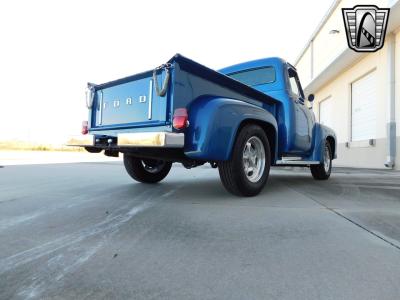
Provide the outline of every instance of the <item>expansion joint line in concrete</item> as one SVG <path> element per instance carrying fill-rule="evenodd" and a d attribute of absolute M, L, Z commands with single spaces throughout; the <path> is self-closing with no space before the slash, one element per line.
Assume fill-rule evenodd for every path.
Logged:
<path fill-rule="evenodd" d="M 364 226 L 360 224 L 339 212 L 334 209 L 327 206 L 321 202 L 308 195 L 298 191 L 291 188 L 293 190 L 312 200 L 313 201 L 322 206 L 326 209 L 332 212 L 338 216 L 344 219 L 362 229 L 367 232 L 383 241 L 392 246 L 398 250 L 400 250 L 400 245 L 390 241 L 384 237 L 370 230 Z"/>

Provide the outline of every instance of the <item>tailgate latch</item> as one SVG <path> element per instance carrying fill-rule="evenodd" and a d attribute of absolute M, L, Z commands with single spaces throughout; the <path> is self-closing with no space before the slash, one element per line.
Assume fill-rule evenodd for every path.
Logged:
<path fill-rule="evenodd" d="M 167 63 L 158 67 L 153 70 L 153 80 L 154 82 L 157 95 L 161 97 L 164 97 L 167 91 L 169 79 L 170 77 L 170 70 L 169 70 L 172 66 L 172 64 L 171 63 Z M 159 70 L 165 70 L 166 73 L 161 90 L 158 84 L 157 75 L 157 71 Z"/>

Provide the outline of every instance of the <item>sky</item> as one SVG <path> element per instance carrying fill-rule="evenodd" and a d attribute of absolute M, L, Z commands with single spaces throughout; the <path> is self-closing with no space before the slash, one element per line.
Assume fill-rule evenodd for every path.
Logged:
<path fill-rule="evenodd" d="M 71 134 L 79 134 L 82 121 L 87 119 L 88 111 L 85 105 L 85 88 L 87 82 L 102 83 L 151 69 L 165 62 L 177 52 L 213 69 L 217 69 L 241 62 L 271 56 L 279 56 L 293 63 L 332 4 L 333 0 L 283 0 L 279 1 L 257 0 L 238 1 L 234 0 L 157 0 L 147 1 L 55 0 L 15 0 L 0 2 L 0 140 L 18 139 L 30 142 L 60 144 Z"/>

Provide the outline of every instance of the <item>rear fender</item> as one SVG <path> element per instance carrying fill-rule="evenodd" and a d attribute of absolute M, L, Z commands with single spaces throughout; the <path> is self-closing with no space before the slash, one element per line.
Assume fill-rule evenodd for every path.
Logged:
<path fill-rule="evenodd" d="M 276 151 L 277 125 L 275 117 L 269 112 L 261 107 L 242 101 L 226 98 L 207 96 L 194 100 L 189 108 L 189 117 L 190 125 L 185 132 L 185 147 L 184 149 L 185 155 L 193 159 L 213 161 L 220 161 L 229 160 L 231 155 L 236 135 L 241 125 L 245 122 L 253 120 L 264 125 L 273 126 L 275 133 L 275 141 L 271 144 L 275 145 L 275 153 L 272 154 L 275 162 L 276 156 Z"/>

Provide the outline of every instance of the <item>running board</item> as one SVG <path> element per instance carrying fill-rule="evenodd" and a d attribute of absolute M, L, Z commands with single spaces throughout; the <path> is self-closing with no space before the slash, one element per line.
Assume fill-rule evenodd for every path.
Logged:
<path fill-rule="evenodd" d="M 285 160 L 278 160 L 276 161 L 276 165 L 298 165 L 296 166 L 303 165 L 317 165 L 321 163 L 318 161 L 313 161 L 295 160 L 289 160 L 283 159 Z"/>

